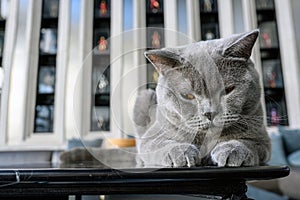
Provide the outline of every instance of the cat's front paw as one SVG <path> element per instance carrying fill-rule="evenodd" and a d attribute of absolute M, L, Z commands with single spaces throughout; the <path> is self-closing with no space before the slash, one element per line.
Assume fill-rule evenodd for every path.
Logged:
<path fill-rule="evenodd" d="M 162 164 L 167 167 L 185 167 L 185 166 L 189 167 L 194 166 L 200 163 L 200 153 L 196 146 L 189 144 L 178 144 L 169 148 L 163 158 Z"/>
<path fill-rule="evenodd" d="M 243 143 L 236 140 L 232 140 L 230 141 L 224 142 L 217 144 L 215 148 L 211 151 L 211 158 L 214 163 L 221 167 L 228 166 L 232 167 L 245 166 L 251 166 L 258 165 L 258 159 L 256 155 L 245 145 Z"/>

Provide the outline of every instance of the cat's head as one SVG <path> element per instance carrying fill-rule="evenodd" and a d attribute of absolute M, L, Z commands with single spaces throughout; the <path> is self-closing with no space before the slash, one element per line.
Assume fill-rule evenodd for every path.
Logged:
<path fill-rule="evenodd" d="M 250 117 L 261 112 L 260 103 L 260 97 L 261 89 L 259 83 L 259 77 L 250 58 L 252 50 L 259 33 L 258 29 L 254 31 L 236 35 L 226 38 L 207 41 L 203 41 L 185 46 L 148 51 L 144 54 L 155 67 L 160 74 L 157 87 L 157 95 L 158 107 L 165 117 L 174 124 L 187 126 L 199 130 L 205 130 L 212 126 L 217 127 L 229 127 L 240 121 L 245 116 Z"/>

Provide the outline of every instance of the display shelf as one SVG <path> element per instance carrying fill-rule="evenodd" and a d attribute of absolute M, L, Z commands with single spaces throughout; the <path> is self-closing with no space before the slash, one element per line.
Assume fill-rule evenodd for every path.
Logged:
<path fill-rule="evenodd" d="M 146 0 L 146 27 L 148 28 L 146 38 L 147 36 L 147 46 L 146 50 L 149 50 L 162 48 L 165 46 L 164 35 L 164 19 L 163 0 Z M 147 67 L 147 88 L 150 88 L 155 90 L 157 84 L 157 80 L 155 77 L 159 76 L 157 72 L 151 63 L 147 60 L 146 59 Z M 151 4 L 155 4 L 159 5 L 159 9 L 157 9 L 157 12 L 152 12 L 155 11 L 155 8 L 151 7 Z"/>
<path fill-rule="evenodd" d="M 216 0 L 200 0 L 200 14 L 201 40 L 208 40 L 215 39 L 220 37 L 218 13 L 218 1 Z"/>
<path fill-rule="evenodd" d="M 263 60 L 274 59 L 280 58 L 280 49 L 278 48 L 260 48 L 261 55 L 261 59 Z"/>
<path fill-rule="evenodd" d="M 97 106 L 92 109 L 92 113 L 91 128 L 93 130 L 101 131 L 105 131 L 110 130 L 110 107 L 108 106 Z"/>
<path fill-rule="evenodd" d="M 280 59 L 276 58 L 277 59 L 267 59 L 269 60 L 262 59 L 262 69 L 263 75 L 262 73 L 264 85 L 265 88 L 283 88 L 283 79 L 281 69 L 281 64 Z"/>
<path fill-rule="evenodd" d="M 55 65 L 56 61 L 56 54 L 48 54 L 40 53 L 39 58 L 39 65 L 43 65 L 48 64 Z"/>
<path fill-rule="evenodd" d="M 53 105 L 54 99 L 54 93 L 41 93 L 43 94 L 39 94 L 39 98 L 38 98 L 36 103 L 38 104 L 36 105 Z"/>
<path fill-rule="evenodd" d="M 104 18 L 94 18 L 94 23 L 93 21 L 94 27 L 94 29 L 98 28 L 109 27 L 110 25 L 110 18 L 108 17 Z"/>
<path fill-rule="evenodd" d="M 0 67 L 2 67 L 3 53 L 4 48 L 4 44 L 5 40 L 4 41 L 5 31 L 6 20 L 5 18 L 1 18 L 0 21 Z"/>
<path fill-rule="evenodd" d="M 58 21 L 58 17 L 54 17 L 56 18 L 42 18 L 41 25 L 41 27 L 46 28 L 57 28 Z"/>
<path fill-rule="evenodd" d="M 2 65 L 2 60 L 4 47 L 4 43 L 5 29 L 5 24 L 6 23 L 2 24 L 2 27 L 0 24 L 0 65 Z"/>
<path fill-rule="evenodd" d="M 285 100 L 285 92 L 283 88 L 265 88 L 265 101 L 266 107 L 267 121 L 267 125 L 270 126 L 276 126 L 280 125 L 287 126 L 288 124 L 287 110 Z"/>
<path fill-rule="evenodd" d="M 266 96 L 271 97 L 278 97 L 282 98 L 282 97 L 284 94 L 284 88 L 277 87 L 277 88 L 264 87 L 265 93 Z"/>
<path fill-rule="evenodd" d="M 270 10 L 268 9 L 274 10 L 274 1 L 272 0 L 255 0 L 256 8 L 258 10 Z"/>
<path fill-rule="evenodd" d="M 110 124 L 109 120 L 110 116 L 110 66 L 110 45 L 109 41 L 110 33 L 110 20 L 111 22 L 110 13 L 110 0 L 95 0 L 94 3 L 93 31 L 93 43 L 92 76 L 92 101 L 91 116 L 91 120 L 90 131 L 109 131 Z M 97 111 L 97 114 L 94 112 Z"/>
<path fill-rule="evenodd" d="M 0 27 L 3 28 L 4 28 L 6 23 L 6 19 L 0 19 Z"/>
<path fill-rule="evenodd" d="M 209 23 L 213 23 L 217 21 L 218 21 L 218 12 L 216 11 L 212 11 L 214 12 L 201 12 L 201 22 Z"/>
<path fill-rule="evenodd" d="M 95 0 L 94 3 L 94 19 L 106 19 L 110 20 L 110 1 L 106 0 Z"/>
<path fill-rule="evenodd" d="M 35 112 L 34 129 L 34 133 L 53 132 L 54 103 L 55 95 L 55 84 L 56 66 L 57 46 L 58 20 L 59 22 L 58 14 L 59 4 L 59 0 L 43 0 L 42 15 L 40 29 L 39 55 L 38 58 L 38 71 L 37 88 L 36 99 Z"/>
<path fill-rule="evenodd" d="M 217 13 L 218 11 L 218 7 L 217 0 L 200 0 L 200 12 L 203 13 Z"/>
<path fill-rule="evenodd" d="M 258 11 L 257 9 L 257 14 L 258 24 L 259 24 L 266 21 L 271 21 L 275 20 L 276 16 L 275 15 L 275 10 L 273 9 L 259 9 Z"/>
<path fill-rule="evenodd" d="M 108 93 L 103 93 L 99 94 L 95 94 L 95 106 L 105 106 L 109 107 L 110 103 L 110 94 Z"/>
<path fill-rule="evenodd" d="M 43 0 L 42 14 L 42 18 L 45 19 L 58 18 L 59 10 L 59 0 Z"/>
<path fill-rule="evenodd" d="M 54 105 L 37 105 L 35 109 L 35 118 L 34 129 L 36 133 L 41 133 L 45 132 L 49 133 L 53 131 L 54 110 Z"/>
<path fill-rule="evenodd" d="M 163 0 L 146 0 L 146 13 L 149 14 L 163 14 L 164 7 Z"/>
<path fill-rule="evenodd" d="M 281 56 L 280 53 L 279 40 L 277 30 L 276 11 L 274 5 L 274 0 L 256 0 L 256 5 L 257 23 L 260 30 L 260 53 L 262 64 L 262 73 L 264 86 L 264 90 L 267 122 L 268 126 L 288 125 L 287 111 L 284 87 L 284 82 L 282 72 Z"/>

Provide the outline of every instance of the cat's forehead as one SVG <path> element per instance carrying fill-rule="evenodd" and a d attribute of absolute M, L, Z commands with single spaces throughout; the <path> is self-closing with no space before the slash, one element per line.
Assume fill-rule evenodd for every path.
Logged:
<path fill-rule="evenodd" d="M 224 88 L 224 74 L 219 74 L 224 72 L 219 71 L 219 67 L 217 64 L 219 55 L 217 55 L 218 49 L 217 41 L 211 42 L 200 42 L 185 46 L 177 49 L 177 53 L 185 60 L 185 67 L 182 71 L 183 77 L 187 79 L 190 83 L 194 91 L 203 91 L 203 89 L 212 92 L 210 93 L 216 92 L 223 88 Z"/>
<path fill-rule="evenodd" d="M 211 78 L 217 74 L 215 73 L 219 73 L 218 65 L 216 64 L 220 56 L 216 54 L 218 53 L 217 47 L 213 48 L 211 47 L 213 43 L 212 44 L 208 42 L 197 42 L 199 43 L 192 44 L 185 47 L 181 49 L 181 55 L 186 62 L 186 64 L 195 69 L 198 73 L 194 75 L 201 74 L 202 76 L 200 77 L 207 78 Z"/>
<path fill-rule="evenodd" d="M 202 95 L 204 94 L 206 95 L 215 93 L 218 94 L 219 92 L 223 87 L 223 81 L 222 76 L 220 76 L 216 70 L 206 70 L 200 69 L 196 70 L 194 67 L 188 66 L 190 67 L 182 67 L 181 69 L 177 69 L 173 71 L 166 76 L 169 81 L 168 82 L 172 88 L 182 89 L 186 89 Z"/>
<path fill-rule="evenodd" d="M 216 40 L 217 41 L 202 41 L 195 43 L 194 43 L 174 49 L 174 51 L 187 62 L 194 66 L 194 67 L 199 68 L 200 65 L 204 65 L 205 64 L 210 65 L 214 63 L 214 58 L 217 54 L 218 51 L 219 53 L 219 46 L 221 46 L 217 44 L 220 43 Z"/>

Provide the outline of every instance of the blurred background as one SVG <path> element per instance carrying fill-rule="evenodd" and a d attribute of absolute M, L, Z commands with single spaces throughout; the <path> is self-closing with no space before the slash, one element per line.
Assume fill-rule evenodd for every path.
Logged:
<path fill-rule="evenodd" d="M 214 39 L 259 28 L 260 32 L 259 40 L 254 48 L 252 58 L 261 78 L 265 122 L 269 131 L 278 133 L 278 125 L 282 130 L 297 129 L 300 125 L 300 1 L 295 0 L 129 0 L 0 0 L 0 81 L 1 95 L 0 118 L 0 163 L 13 163 L 48 162 L 55 158 L 55 154 L 81 142 L 72 138 L 90 139 L 90 146 L 101 146 L 97 139 L 132 137 L 133 129 L 131 122 L 131 113 L 135 95 L 139 89 L 155 88 L 157 73 L 142 55 L 145 50 L 186 44 L 197 41 Z M 293 150 L 300 150 L 298 145 Z M 282 142 L 275 146 L 282 146 Z"/>
<path fill-rule="evenodd" d="M 143 50 L 180 45 L 201 40 L 210 40 L 258 28 L 261 30 L 259 41 L 255 47 L 252 57 L 260 74 L 263 87 L 263 102 L 265 113 L 265 123 L 271 128 L 279 125 L 291 127 L 300 126 L 300 70 L 299 66 L 300 28 L 300 2 L 296 0 L 281 1 L 277 0 L 192 0 L 173 0 L 169 1 L 155 0 L 1 0 L 0 26 L 1 100 L 0 141 L 2 147 L 32 145 L 42 147 L 61 148 L 70 137 L 79 136 L 109 134 L 116 137 L 126 137 L 127 132 L 133 131 L 126 119 L 119 123 L 119 118 L 130 118 L 130 103 L 115 100 L 121 99 L 123 93 L 131 93 L 130 88 L 155 88 L 156 73 L 143 56 Z M 119 87 L 120 83 L 131 82 L 134 87 Z M 143 69 L 132 72 L 138 66 Z M 118 91 L 111 94 L 116 87 Z M 125 80 L 119 80 L 126 75 Z"/>

